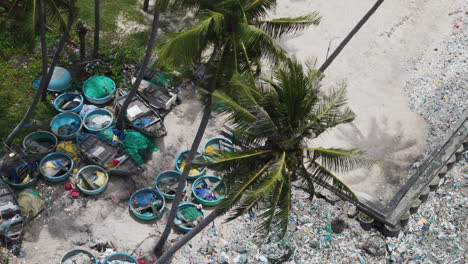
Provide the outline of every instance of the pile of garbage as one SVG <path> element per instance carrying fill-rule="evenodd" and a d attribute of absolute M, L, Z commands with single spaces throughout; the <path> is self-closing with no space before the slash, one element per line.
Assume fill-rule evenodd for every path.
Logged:
<path fill-rule="evenodd" d="M 461 160 L 448 174 L 441 186 L 421 207 L 418 213 L 411 216 L 409 223 L 397 238 L 385 238 L 378 230 L 364 231 L 356 219 L 356 208 L 348 203 L 339 200 L 334 206 L 322 199 L 309 200 L 308 195 L 298 189 L 293 192 L 293 201 L 288 232 L 281 241 L 262 240 L 256 230 L 258 218 L 254 215 L 245 215 L 229 223 L 221 225 L 222 220 L 216 221 L 215 227 L 209 226 L 200 235 L 201 241 L 183 247 L 173 261 L 177 263 L 285 263 L 296 264 L 319 263 L 382 263 L 464 263 L 465 249 L 463 245 L 465 238 L 463 227 L 468 213 L 468 198 L 464 195 L 468 190 L 468 179 L 463 176 L 468 174 L 468 160 Z M 344 221 L 344 230 L 334 230 L 332 223 L 338 219 Z"/>

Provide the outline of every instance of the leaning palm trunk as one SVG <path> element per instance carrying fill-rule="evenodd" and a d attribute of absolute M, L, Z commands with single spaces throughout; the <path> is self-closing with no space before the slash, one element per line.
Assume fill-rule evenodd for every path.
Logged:
<path fill-rule="evenodd" d="M 70 30 L 73 23 L 74 18 L 74 14 L 73 10 L 76 0 L 70 0 L 70 13 L 69 15 L 65 32 L 63 32 L 59 41 L 59 44 L 49 67 L 46 79 L 45 79 L 47 86 L 46 84 L 46 88 L 50 82 L 51 79 L 56 65 L 59 59 L 59 57 L 65 45 L 66 40 L 67 41 Z M 42 101 L 45 102 L 47 98 L 47 89 L 43 89 L 42 94 Z"/>
<path fill-rule="evenodd" d="M 175 243 L 159 258 L 158 259 L 155 264 L 163 264 L 167 263 L 170 258 L 182 247 L 194 237 L 198 234 L 218 217 L 222 215 L 222 211 L 216 209 L 211 213 L 198 224 L 190 231 L 182 237 Z"/>
<path fill-rule="evenodd" d="M 76 0 L 70 0 L 71 10 L 69 15 L 66 30 L 67 31 L 62 33 L 57 50 L 56 49 L 55 53 L 49 69 L 47 58 L 47 50 L 45 36 L 45 21 L 41 21 L 43 19 L 45 20 L 45 8 L 39 8 L 39 16 L 41 20 L 40 31 L 41 46 L 42 58 L 42 75 L 40 85 L 32 102 L 29 108 L 25 114 L 23 118 L 19 123 L 13 130 L 8 137 L 5 143 L 8 145 L 10 145 L 14 139 L 21 130 L 24 125 L 31 117 L 41 97 L 45 102 L 47 93 L 47 88 L 50 82 L 55 66 L 57 63 L 61 52 L 68 37 L 69 31 L 73 23 L 74 18 L 74 14 L 73 10 Z M 47 0 L 43 0 L 43 6 L 45 7 L 46 1 Z"/>
<path fill-rule="evenodd" d="M 320 72 L 324 72 L 330 65 L 340 53 L 349 42 L 354 36 L 375 12 L 384 1 L 385 0 L 378 0 L 374 5 L 356 25 L 340 44 L 334 51 L 331 55 L 324 63 L 319 69 Z"/>
<path fill-rule="evenodd" d="M 150 59 L 153 53 L 153 50 L 155 46 L 158 31 L 160 11 L 155 7 L 151 33 L 147 48 L 146 53 L 142 61 L 141 66 L 136 79 L 130 92 L 123 104 L 118 114 L 116 127 L 121 130 L 124 124 L 124 118 L 126 115 L 127 109 L 132 100 L 136 93 L 140 85 L 144 75 L 144 71 L 147 67 Z"/>
<path fill-rule="evenodd" d="M 186 164 L 182 174 L 176 191 L 176 195 L 171 208 L 165 228 L 154 250 L 154 254 L 157 256 L 161 256 L 164 247 L 168 237 L 174 224 L 174 220 L 177 214 L 178 208 L 183 196 L 183 190 L 185 187 L 185 182 L 187 181 L 188 175 L 191 169 L 192 162 L 194 158 L 208 124 L 209 118 L 211 114 L 211 107 L 208 105 L 206 109 L 204 110 L 202 119 L 196 135 L 191 147 L 189 154 L 186 160 Z"/>
<path fill-rule="evenodd" d="M 93 55 L 96 59 L 99 55 L 99 48 L 100 28 L 100 0 L 95 0 L 94 13 L 95 11 L 95 23 L 94 40 Z"/>
<path fill-rule="evenodd" d="M 48 84 L 46 80 L 48 66 L 46 36 L 45 24 L 46 8 L 45 8 L 47 0 L 39 0 L 38 14 L 40 22 L 39 28 L 40 34 L 41 51 L 42 59 L 42 75 L 40 85 L 36 92 L 32 102 L 22 119 L 12 131 L 7 138 L 5 143 L 8 147 L 12 143 L 15 138 L 25 124 L 31 117 L 39 102 L 43 91 L 45 91 Z"/>

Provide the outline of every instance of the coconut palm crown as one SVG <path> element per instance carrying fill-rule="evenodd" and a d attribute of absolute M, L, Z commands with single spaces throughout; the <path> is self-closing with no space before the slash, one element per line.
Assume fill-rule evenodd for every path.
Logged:
<path fill-rule="evenodd" d="M 260 67 L 260 58 L 266 58 L 273 62 L 283 61 L 286 57 L 286 52 L 276 40 L 286 34 L 295 33 L 311 25 L 316 25 L 321 21 L 317 11 L 309 14 L 295 18 L 281 18 L 269 20 L 265 19 L 267 15 L 276 5 L 277 0 L 174 0 L 172 5 L 178 5 L 178 8 L 183 7 L 195 8 L 197 22 L 192 28 L 169 36 L 160 47 L 158 55 L 161 62 L 177 65 L 185 65 L 200 62 L 201 57 L 208 53 L 210 58 L 220 56 L 223 69 L 233 69 L 233 72 L 248 70 L 255 66 Z"/>
<path fill-rule="evenodd" d="M 232 85 L 237 87 L 236 102 L 222 91 L 215 91 L 213 97 L 216 102 L 222 101 L 226 106 L 225 114 L 227 114 L 230 128 L 228 133 L 238 147 L 237 152 L 218 152 L 205 155 L 205 160 L 198 159 L 197 164 L 209 167 L 222 176 L 228 188 L 228 194 L 220 207 L 225 213 L 234 208 L 228 221 L 253 210 L 259 210 L 262 221 L 259 227 L 266 234 L 273 230 L 282 237 L 286 232 L 292 201 L 291 191 L 294 183 L 301 185 L 312 197 L 316 189 L 316 185 L 330 184 L 339 191 L 355 198 L 353 192 L 334 174 L 348 171 L 370 163 L 360 150 L 331 148 L 309 147 L 307 142 L 333 127 L 353 121 L 355 115 L 346 105 L 345 86 L 326 95 L 320 92 L 321 74 L 308 67 L 306 69 L 294 59 L 288 59 L 284 65 L 274 73 L 272 79 L 266 81 L 260 86 L 239 75 L 235 76 Z"/>

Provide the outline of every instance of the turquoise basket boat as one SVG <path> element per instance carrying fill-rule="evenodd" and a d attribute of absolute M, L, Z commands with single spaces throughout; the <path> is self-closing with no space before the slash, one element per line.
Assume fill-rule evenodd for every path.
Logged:
<path fill-rule="evenodd" d="M 212 152 L 224 151 L 229 152 L 233 152 L 236 150 L 233 148 L 233 144 L 231 140 L 224 137 L 214 137 L 207 140 L 203 147 L 203 151 L 208 154 Z"/>
<path fill-rule="evenodd" d="M 226 187 L 225 183 L 223 183 L 221 178 L 216 176 L 210 175 L 206 175 L 201 177 L 194 181 L 192 185 L 192 192 L 196 200 L 202 204 L 208 206 L 214 206 L 220 203 L 224 199 L 226 191 Z M 218 184 L 222 184 L 221 185 L 217 187 Z"/>
<path fill-rule="evenodd" d="M 183 232 L 188 232 L 195 226 L 190 219 L 185 220 L 181 218 L 185 217 L 181 214 L 181 210 L 185 208 L 190 207 L 196 208 L 196 210 L 200 212 L 201 216 L 204 218 L 205 216 L 202 209 L 201 210 L 201 206 L 193 203 L 183 203 L 178 206 L 178 213 L 174 221 L 174 225 L 175 224 L 177 229 Z"/>
<path fill-rule="evenodd" d="M 78 182 L 77 186 L 80 191 L 88 195 L 96 195 L 103 192 L 107 186 L 109 177 L 107 172 L 99 166 L 94 165 L 90 165 L 82 168 L 77 172 L 76 178 Z M 97 171 L 103 174 L 104 180 L 100 180 L 96 174 Z M 92 189 L 88 184 L 93 184 L 97 189 Z M 96 185 L 96 183 L 102 184 L 98 188 Z"/>
<path fill-rule="evenodd" d="M 178 172 L 183 173 L 183 168 L 181 168 L 181 164 L 185 161 L 190 151 L 188 150 L 186 150 L 181 152 L 176 156 L 175 167 Z M 190 180 L 194 180 L 205 174 L 206 168 L 203 168 L 197 173 L 191 171 L 188 176 L 189 181 Z M 197 155 L 201 155 L 201 153 L 197 151 Z"/>
<path fill-rule="evenodd" d="M 156 189 L 167 199 L 173 199 L 175 198 L 175 194 L 179 181 L 181 174 L 180 172 L 173 170 L 169 170 L 171 171 L 165 171 L 158 174 L 155 180 L 154 184 Z M 185 186 L 183 192 L 185 192 L 187 187 L 187 182 L 185 182 Z"/>
<path fill-rule="evenodd" d="M 52 120 L 50 124 L 51 130 L 56 136 L 62 139 L 70 139 L 75 138 L 76 134 L 80 132 L 82 128 L 82 120 L 79 115 L 75 113 L 68 112 L 66 113 L 62 113 L 55 116 Z"/>
<path fill-rule="evenodd" d="M 97 76 L 93 76 L 86 80 L 83 84 L 83 88 L 82 88 L 85 98 L 90 102 L 94 104 L 104 104 L 112 100 L 116 91 L 116 87 L 115 82 L 111 79 L 107 77 L 103 76 L 99 76 L 95 75 Z M 107 95 L 102 97 L 97 98 L 93 96 L 91 90 L 97 87 L 95 86 L 97 85 L 101 87 L 99 88 L 103 88 L 108 91 Z"/>
<path fill-rule="evenodd" d="M 72 112 L 79 113 L 83 107 L 84 103 L 84 99 L 82 95 L 77 93 L 63 93 L 56 98 L 53 103 L 55 109 L 60 112 L 62 113 L 67 112 Z M 69 102 L 70 107 L 69 107 L 65 109 L 61 107 L 67 107 L 67 102 Z"/>
<path fill-rule="evenodd" d="M 73 159 L 68 155 L 64 153 L 59 152 L 55 152 L 47 155 L 40 161 L 39 168 L 40 172 L 44 177 L 47 181 L 54 182 L 58 182 L 63 181 L 69 177 L 73 171 L 74 165 Z M 53 177 L 47 172 L 46 168 L 53 172 L 57 172 Z M 48 168 L 47 162 L 51 162 Z M 57 169 L 51 168 L 56 167 Z M 63 168 L 60 167 L 63 166 Z"/>
<path fill-rule="evenodd" d="M 83 124 L 84 126 L 89 132 L 96 133 L 100 131 L 108 128 L 112 125 L 114 120 L 114 116 L 112 112 L 106 109 L 105 109 L 99 108 L 101 109 L 96 109 L 86 114 L 86 116 L 82 119 L 84 120 Z M 92 123 L 93 118 L 95 118 L 98 116 L 106 116 L 110 120 L 105 124 L 101 126 L 97 126 L 97 124 Z"/>
<path fill-rule="evenodd" d="M 141 189 L 137 191 L 132 194 L 129 200 L 129 207 L 131 212 L 138 218 L 144 220 L 153 220 L 159 217 L 164 212 L 165 204 L 165 198 L 160 192 L 155 189 L 145 188 L 146 189 Z M 138 201 L 142 205 L 139 207 Z M 152 208 L 154 205 L 154 211 Z M 152 210 L 153 212 L 148 212 Z"/>
<path fill-rule="evenodd" d="M 101 263 L 104 264 L 109 264 L 110 261 L 123 261 L 128 262 L 134 264 L 138 264 L 138 260 L 134 257 L 128 254 L 122 253 L 115 253 L 110 255 Z"/>
<path fill-rule="evenodd" d="M 46 131 L 37 131 L 29 134 L 24 138 L 23 143 L 23 147 L 27 153 L 43 155 L 55 151 L 58 141 L 57 137 L 53 133 Z"/>
<path fill-rule="evenodd" d="M 62 257 L 60 264 L 61 263 L 63 263 L 70 258 L 76 255 L 80 254 L 84 254 L 89 256 L 92 262 L 94 262 L 94 264 L 99 264 L 99 262 L 95 256 L 93 254 L 86 250 L 80 249 L 74 249 L 69 251 Z"/>

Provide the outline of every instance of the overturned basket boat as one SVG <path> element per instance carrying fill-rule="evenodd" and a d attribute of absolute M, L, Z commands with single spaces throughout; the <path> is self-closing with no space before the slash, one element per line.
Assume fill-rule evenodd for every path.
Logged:
<path fill-rule="evenodd" d="M 125 116 L 126 121 L 129 125 L 137 131 L 148 136 L 153 137 L 162 137 L 168 134 L 165 128 L 163 119 L 159 113 L 149 105 L 142 100 L 138 95 L 135 95 L 127 108 L 127 112 Z M 128 91 L 124 89 L 118 89 L 117 91 L 116 108 L 120 109 L 122 106 L 128 95 Z"/>
<path fill-rule="evenodd" d="M 143 170 L 133 158 L 120 147 L 109 142 L 93 134 L 85 133 L 79 133 L 77 136 L 77 143 L 82 154 L 87 161 L 107 169 L 111 175 L 120 175 L 127 176 L 141 173 Z"/>

